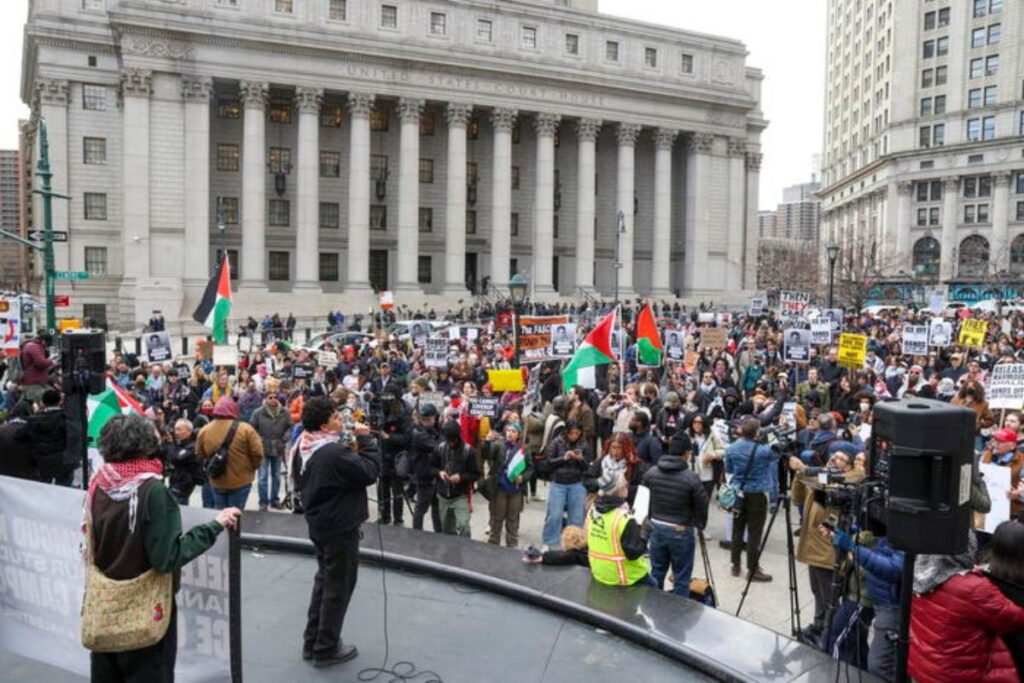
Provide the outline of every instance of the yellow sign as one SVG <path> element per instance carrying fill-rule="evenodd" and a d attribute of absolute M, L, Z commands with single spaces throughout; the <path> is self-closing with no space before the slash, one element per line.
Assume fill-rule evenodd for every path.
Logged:
<path fill-rule="evenodd" d="M 58 331 L 61 332 L 72 329 L 82 329 L 82 323 L 80 319 L 68 318 L 70 319 L 62 319 L 57 321 L 58 325 Z"/>
<path fill-rule="evenodd" d="M 504 392 L 509 391 L 516 392 L 524 390 L 524 384 L 521 370 L 488 370 L 488 380 L 491 385 L 494 392 Z"/>
<path fill-rule="evenodd" d="M 972 348 L 983 348 L 985 337 L 987 333 L 988 324 L 986 321 L 977 319 L 967 319 L 962 322 L 957 343 L 965 347 Z"/>
<path fill-rule="evenodd" d="M 863 335 L 847 333 L 840 334 L 838 350 L 838 364 L 842 367 L 855 370 L 861 369 L 865 361 L 867 348 L 867 337 Z"/>

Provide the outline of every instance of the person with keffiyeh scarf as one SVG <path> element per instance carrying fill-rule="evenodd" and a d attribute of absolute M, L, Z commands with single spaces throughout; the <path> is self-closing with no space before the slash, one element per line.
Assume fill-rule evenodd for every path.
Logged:
<path fill-rule="evenodd" d="M 241 513 L 237 508 L 221 509 L 215 520 L 195 527 L 182 534 L 180 508 L 162 481 L 163 468 L 159 457 L 160 439 L 152 424 L 140 415 L 112 417 L 100 433 L 99 447 L 105 461 L 90 482 L 83 511 L 84 559 L 110 579 L 123 581 L 135 578 L 152 568 L 161 573 L 174 573 L 174 591 L 178 589 L 180 568 L 211 548 L 223 528 L 235 528 Z M 134 651 L 91 654 L 91 680 L 95 682 L 142 680 L 161 682 L 173 682 L 177 647 L 176 606 L 172 604 L 160 617 L 172 620 L 164 638 L 154 645 Z"/>

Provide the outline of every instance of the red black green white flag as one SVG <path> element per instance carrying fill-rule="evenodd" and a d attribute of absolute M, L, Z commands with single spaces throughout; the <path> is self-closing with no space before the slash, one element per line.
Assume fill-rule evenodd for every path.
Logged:
<path fill-rule="evenodd" d="M 232 303 L 232 294 L 230 280 L 230 267 L 227 254 L 225 253 L 205 290 L 202 298 L 197 308 L 193 314 L 193 319 L 212 330 L 213 341 L 217 344 L 227 343 L 227 321 L 229 317 Z"/>
<path fill-rule="evenodd" d="M 647 304 L 639 315 L 637 323 L 637 348 L 638 364 L 645 366 L 661 366 L 664 349 L 651 305 Z"/>
<path fill-rule="evenodd" d="M 613 311 L 601 320 L 587 336 L 562 373 L 563 385 L 566 391 L 574 385 L 579 385 L 588 388 L 596 388 L 596 366 L 616 362 L 616 354 L 612 347 L 612 333 L 615 323 L 617 311 Z"/>

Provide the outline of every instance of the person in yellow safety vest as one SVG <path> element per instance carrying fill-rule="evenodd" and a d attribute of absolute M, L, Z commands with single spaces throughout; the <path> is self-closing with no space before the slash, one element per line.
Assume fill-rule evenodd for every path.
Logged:
<path fill-rule="evenodd" d="M 613 586 L 654 585 L 647 559 L 643 556 L 646 549 L 640 526 L 632 516 L 627 503 L 628 483 L 621 473 L 602 476 L 599 483 L 598 497 L 585 522 L 590 567 L 593 578 L 603 584 Z"/>

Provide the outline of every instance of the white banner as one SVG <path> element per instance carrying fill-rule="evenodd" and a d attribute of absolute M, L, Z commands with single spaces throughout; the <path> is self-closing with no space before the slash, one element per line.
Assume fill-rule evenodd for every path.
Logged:
<path fill-rule="evenodd" d="M 993 533 L 999 524 L 1010 519 L 1010 502 L 1006 495 L 1011 488 L 1011 468 L 991 463 L 987 464 L 981 463 L 978 468 L 984 478 L 984 482 L 991 501 L 991 508 L 989 513 L 982 515 L 977 513 L 977 527 L 989 533 Z"/>
<path fill-rule="evenodd" d="M 833 326 L 832 321 L 828 318 L 823 317 L 812 320 L 810 335 L 812 344 L 817 345 L 824 345 L 831 344 L 832 340 Z"/>
<path fill-rule="evenodd" d="M 1002 363 L 994 366 L 985 392 L 985 396 L 990 408 L 1001 409 L 1019 409 L 1024 407 L 1024 364 L 1016 363 Z"/>
<path fill-rule="evenodd" d="M 0 648 L 85 677 L 90 673 L 89 653 L 80 643 L 80 617 L 84 586 L 84 566 L 80 555 L 83 491 L 0 476 Z M 229 574 L 228 534 L 222 532 L 213 548 L 182 569 L 180 590 L 176 596 L 178 636 L 176 680 L 206 682 L 231 680 L 230 653 Z M 184 530 L 213 519 L 215 511 L 182 507 L 182 525 Z"/>
<path fill-rule="evenodd" d="M 425 340 L 424 359 L 427 367 L 448 368 L 448 340 L 443 338 L 429 338 Z"/>
<path fill-rule="evenodd" d="M 748 313 L 752 317 L 759 317 L 764 315 L 764 310 L 765 302 L 763 298 L 750 298 Z"/>
<path fill-rule="evenodd" d="M 927 355 L 929 347 L 930 326 L 926 325 L 904 325 L 902 332 L 902 349 L 904 354 L 909 355 Z"/>

